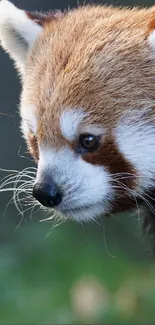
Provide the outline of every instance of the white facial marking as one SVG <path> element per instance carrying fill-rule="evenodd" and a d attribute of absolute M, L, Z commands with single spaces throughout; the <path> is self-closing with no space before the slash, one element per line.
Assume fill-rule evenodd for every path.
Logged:
<path fill-rule="evenodd" d="M 19 9 L 12 3 L 6 0 L 2 0 L 0 3 L 0 37 L 1 43 L 4 48 L 16 62 L 17 65 L 23 73 L 27 53 L 29 48 L 38 36 L 42 30 L 42 27 L 40 26 L 34 21 L 29 18 L 24 10 Z"/>
<path fill-rule="evenodd" d="M 103 167 L 99 166 L 94 166 L 84 161 L 81 157 L 74 154 L 69 148 L 65 148 L 59 151 L 52 149 L 40 148 L 40 157 L 38 167 L 38 171 L 37 175 L 36 182 L 39 182 L 41 178 L 45 176 L 50 183 L 50 177 L 62 189 L 63 193 L 63 200 L 58 207 L 59 211 L 61 211 L 67 216 L 75 218 L 77 220 L 89 220 L 94 218 L 102 213 L 102 214 L 106 212 L 113 194 L 112 189 L 110 183 L 110 176 L 108 172 Z"/>
<path fill-rule="evenodd" d="M 65 111 L 62 115 L 60 119 L 60 123 L 62 134 L 67 140 L 71 141 L 75 139 L 78 132 L 78 127 L 79 129 L 80 124 L 85 116 L 85 113 L 80 109 L 74 108 L 76 109 L 68 110 L 70 111 Z"/>
<path fill-rule="evenodd" d="M 36 135 L 37 129 L 37 121 L 35 109 L 35 106 L 31 105 L 30 105 L 26 107 L 22 107 L 21 110 L 22 122 L 21 127 L 24 137 L 26 138 L 30 131 L 35 135 Z"/>
<path fill-rule="evenodd" d="M 134 168 L 138 171 L 139 175 L 139 184 L 140 188 L 144 188 L 146 189 L 150 187 L 154 184 L 155 176 L 155 129 L 153 124 L 147 122 L 146 118 L 141 117 L 137 118 L 133 116 L 133 119 L 126 121 L 124 118 L 124 122 L 120 123 L 116 129 L 114 135 L 115 133 L 115 138 L 119 149 L 121 153 L 125 156 L 128 161 L 132 163 Z"/>
<path fill-rule="evenodd" d="M 149 43 L 151 46 L 154 52 L 155 52 L 155 30 L 153 30 L 150 34 L 148 38 Z"/>

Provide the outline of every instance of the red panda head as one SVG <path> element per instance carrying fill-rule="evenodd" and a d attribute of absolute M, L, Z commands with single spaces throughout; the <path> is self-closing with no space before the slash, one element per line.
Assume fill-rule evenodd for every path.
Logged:
<path fill-rule="evenodd" d="M 155 141 L 155 129 L 153 125 L 155 114 L 155 62 L 154 58 L 155 38 L 155 8 L 145 9 L 124 9 L 101 6 L 84 6 L 66 13 L 34 14 L 22 11 L 6 0 L 2 0 L 0 4 L 0 34 L 1 44 L 14 60 L 21 75 L 23 87 L 20 109 L 22 121 L 22 130 L 28 146 L 38 165 L 38 170 L 33 192 L 36 199 L 43 205 L 49 208 L 54 208 L 65 215 L 80 220 L 88 220 L 100 215 L 123 210 L 133 207 L 137 199 L 141 198 L 146 191 L 150 191 L 154 188 L 155 166 L 155 154 L 153 148 Z"/>

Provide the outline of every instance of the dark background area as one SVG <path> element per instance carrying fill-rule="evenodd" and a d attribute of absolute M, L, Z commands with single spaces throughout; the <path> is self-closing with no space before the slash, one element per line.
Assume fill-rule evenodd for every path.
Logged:
<path fill-rule="evenodd" d="M 35 324 L 47 324 L 96 323 L 123 324 L 127 323 L 140 324 L 155 323 L 155 264 L 151 254 L 151 244 L 142 237 L 140 224 L 137 215 L 121 215 L 108 220 L 100 220 L 95 224 L 88 224 L 80 225 L 69 221 L 58 226 L 53 222 L 38 222 L 44 217 L 40 212 L 33 215 L 28 211 L 22 219 L 12 203 L 5 209 L 13 194 L 5 192 L 0 194 L 0 323 Z M 18 106 L 20 94 L 20 83 L 12 63 L 6 54 L 0 48 L 0 165 L 0 169 L 19 170 L 34 165 L 30 157 L 26 153 L 26 148 L 19 130 Z M 76 6 L 76 1 L 69 2 L 60 0 L 56 1 L 38 0 L 18 0 L 12 2 L 21 8 L 28 10 L 47 11 L 51 9 L 61 9 Z M 129 1 L 113 2 L 107 2 L 119 5 L 144 5 L 151 6 L 152 2 Z M 0 180 L 10 172 L 0 171 Z"/>

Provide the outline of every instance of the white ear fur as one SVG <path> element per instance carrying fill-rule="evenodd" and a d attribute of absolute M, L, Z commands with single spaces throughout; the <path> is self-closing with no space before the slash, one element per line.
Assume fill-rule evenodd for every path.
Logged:
<path fill-rule="evenodd" d="M 0 41 L 2 46 L 10 55 L 14 60 L 18 69 L 23 73 L 24 69 L 25 62 L 29 48 L 30 48 L 35 40 L 42 30 L 42 27 L 35 22 L 35 21 L 30 19 L 24 10 L 18 9 L 15 5 L 10 2 L 6 0 L 1 0 L 0 3 Z"/>

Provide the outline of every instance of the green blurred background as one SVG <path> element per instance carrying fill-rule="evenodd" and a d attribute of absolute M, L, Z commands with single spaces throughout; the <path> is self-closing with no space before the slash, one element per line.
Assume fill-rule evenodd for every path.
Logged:
<path fill-rule="evenodd" d="M 93 224 L 79 224 L 69 221 L 58 226 L 53 222 L 39 222 L 44 218 L 40 212 L 31 215 L 27 212 L 23 221 L 12 203 L 6 208 L 12 193 L 0 193 L 0 323 L 7 324 L 68 324 L 79 323 L 84 324 L 88 323 L 131 324 L 148 324 L 155 323 L 155 262 L 152 257 L 151 244 L 142 234 L 138 216 L 134 215 L 119 215 L 109 219 L 101 220 Z M 19 102 L 20 84 L 12 63 L 4 52 L 0 49 L 0 146 L 1 150 L 0 161 L 0 168 L 21 170 L 28 166 L 33 166 L 32 159 L 25 154 L 26 149 L 19 130 L 19 120 L 17 108 Z M 46 10 L 76 6 L 76 1 L 58 0 L 18 0 L 13 2 L 22 8 L 32 10 Z M 122 5 L 151 5 L 153 1 L 145 2 L 124 1 L 115 3 Z M 8 173 L 0 171 L 0 180 Z"/>

